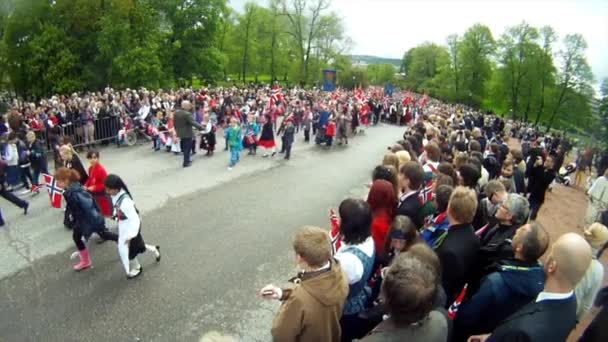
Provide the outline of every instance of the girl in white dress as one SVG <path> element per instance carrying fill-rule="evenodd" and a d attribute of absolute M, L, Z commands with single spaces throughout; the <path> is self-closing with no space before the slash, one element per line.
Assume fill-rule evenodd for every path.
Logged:
<path fill-rule="evenodd" d="M 160 246 L 149 245 L 145 244 L 141 232 L 141 220 L 139 214 L 132 197 L 128 189 L 121 178 L 115 174 L 111 174 L 106 177 L 105 184 L 106 192 L 111 196 L 114 209 L 114 215 L 118 223 L 118 251 L 128 279 L 134 278 L 140 275 L 143 269 L 137 258 L 138 255 L 147 251 L 154 253 L 156 261 L 159 262 L 161 258 L 160 250 Z"/>

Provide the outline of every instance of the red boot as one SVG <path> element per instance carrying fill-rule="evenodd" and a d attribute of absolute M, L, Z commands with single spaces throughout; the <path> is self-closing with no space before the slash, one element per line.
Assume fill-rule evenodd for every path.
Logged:
<path fill-rule="evenodd" d="M 72 267 L 74 270 L 79 271 L 87 268 L 91 266 L 90 258 L 89 257 L 89 253 L 87 249 L 86 249 L 79 251 L 80 258 L 80 262 Z"/>

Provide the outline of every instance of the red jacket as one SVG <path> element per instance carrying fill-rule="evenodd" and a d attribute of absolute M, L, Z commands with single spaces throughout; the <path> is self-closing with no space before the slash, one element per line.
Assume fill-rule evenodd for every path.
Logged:
<path fill-rule="evenodd" d="M 90 166 L 88 171 L 89 175 L 87 182 L 85 184 L 86 189 L 93 186 L 92 193 L 99 205 L 101 212 L 104 216 L 108 217 L 112 216 L 112 208 L 109 197 L 105 194 L 105 180 L 108 174 L 104 166 L 99 163 L 98 162 L 95 166 Z"/>
<path fill-rule="evenodd" d="M 326 129 L 326 135 L 332 137 L 334 137 L 336 134 L 336 124 L 333 122 L 329 122 Z"/>

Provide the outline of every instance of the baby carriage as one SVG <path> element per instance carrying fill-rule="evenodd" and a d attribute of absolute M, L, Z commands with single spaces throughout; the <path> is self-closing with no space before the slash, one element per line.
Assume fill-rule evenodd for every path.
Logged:
<path fill-rule="evenodd" d="M 569 186 L 572 182 L 570 175 L 576 171 L 576 164 L 574 163 L 570 163 L 560 168 L 560 169 L 556 177 L 556 182 L 562 184 L 566 186 Z"/>

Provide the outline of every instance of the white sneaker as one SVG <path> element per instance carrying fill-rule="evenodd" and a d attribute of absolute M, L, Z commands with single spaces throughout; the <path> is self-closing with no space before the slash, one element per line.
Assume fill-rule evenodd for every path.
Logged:
<path fill-rule="evenodd" d="M 73 260 L 77 259 L 78 257 L 79 259 L 79 251 L 77 251 L 73 252 L 70 256 L 70 259 Z"/>
<path fill-rule="evenodd" d="M 226 168 L 229 170 L 227 171 L 232 171 L 233 168 L 231 167 Z"/>

